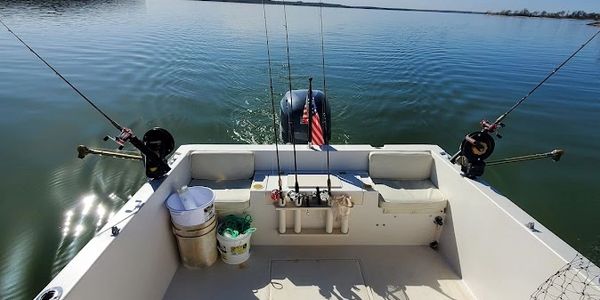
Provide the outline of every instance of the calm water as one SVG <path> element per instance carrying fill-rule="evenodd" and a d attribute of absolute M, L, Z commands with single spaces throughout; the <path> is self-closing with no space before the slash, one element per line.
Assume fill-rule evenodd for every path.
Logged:
<path fill-rule="evenodd" d="M 118 121 L 141 133 L 155 125 L 170 129 L 179 143 L 265 143 L 271 141 L 262 6 L 184 1 L 86 1 L 67 4 L 63 1 L 23 1 L 0 4 L 0 13 L 4 21 Z M 583 22 L 466 15 L 325 9 L 326 50 L 330 100 L 333 112 L 333 142 L 374 144 L 395 143 L 433 143 L 453 152 L 465 133 L 476 130 L 480 118 L 496 118 L 595 31 Z M 77 159 L 75 148 L 80 144 L 102 147 L 114 146 L 101 140 L 105 134 L 115 134 L 114 129 L 4 30 L 0 30 L 0 155 L 4 171 L 0 181 L 0 299 L 24 299 L 33 297 L 79 250 L 144 181 L 142 170 L 136 162 L 95 158 Z M 489 168 L 484 178 L 578 250 L 600 261 L 597 255 L 600 232 L 600 191 L 598 174 L 600 142 L 600 43 L 597 39 L 506 121 L 505 138 L 497 143 L 496 158 L 563 148 L 568 152 L 559 164 L 543 161 Z M 321 82 L 318 10 L 314 8 L 289 7 L 292 68 L 295 88 L 305 88 L 308 75 Z M 268 7 L 277 93 L 285 92 L 283 17 L 281 7 Z"/>

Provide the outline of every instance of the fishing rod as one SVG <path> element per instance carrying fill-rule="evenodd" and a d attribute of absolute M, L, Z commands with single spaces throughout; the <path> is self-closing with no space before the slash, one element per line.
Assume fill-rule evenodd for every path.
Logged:
<path fill-rule="evenodd" d="M 313 91 L 312 84 L 313 78 L 309 76 L 309 87 L 306 99 L 306 104 L 305 109 L 308 113 L 308 129 L 309 145 L 315 144 L 316 145 L 321 146 L 325 144 L 324 132 L 322 128 L 322 124 L 317 108 L 316 100 L 313 95 Z M 322 206 L 324 201 L 328 206 L 330 203 L 330 190 L 320 190 L 320 188 L 317 184 L 316 191 L 313 196 L 318 200 L 318 205 Z M 318 124 L 320 130 L 315 130 L 313 127 Z M 310 201 L 307 201 L 307 206 L 310 206 Z M 312 118 L 316 115 L 316 118 Z M 304 113 L 303 116 L 304 119 Z M 329 170 L 328 173 L 329 176 Z"/>
<path fill-rule="evenodd" d="M 294 193 L 288 193 L 290 199 L 294 202 L 296 206 L 302 206 L 302 197 L 299 191 L 297 159 L 296 151 L 295 134 L 293 121 L 290 115 L 290 113 L 293 108 L 293 100 L 292 79 L 291 74 L 290 53 L 289 40 L 288 25 L 287 16 L 286 1 L 282 1 L 284 13 L 285 29 L 286 53 L 287 57 L 288 77 L 288 83 L 290 99 L 288 103 L 288 109 L 287 113 L 289 130 L 291 134 L 292 140 L 293 150 L 294 172 L 295 184 L 294 189 Z"/>
<path fill-rule="evenodd" d="M 313 78 L 309 78 L 309 88 L 307 96 L 308 115 L 309 123 L 308 121 L 309 131 L 309 145 L 317 145 L 320 147 L 326 144 L 326 136 L 327 130 L 325 132 L 322 120 L 325 119 L 327 123 L 327 116 L 324 111 L 325 107 L 324 101 L 326 101 L 325 96 L 321 97 L 323 113 L 322 118 L 319 114 L 316 103 L 317 99 L 313 95 L 312 82 Z M 327 161 L 327 182 L 326 189 L 320 190 L 319 186 L 316 187 L 316 192 L 314 195 L 318 200 L 318 204 L 322 206 L 325 203 L 330 206 L 331 192 L 331 185 L 330 176 L 329 161 Z M 317 93 L 318 97 L 325 94 Z M 318 126 L 316 130 L 315 130 L 314 126 Z"/>
<path fill-rule="evenodd" d="M 495 134 L 498 139 L 503 138 L 497 131 L 501 128 L 505 127 L 503 120 L 526 100 L 546 82 L 552 77 L 593 40 L 600 34 L 600 29 L 587 40 L 565 60 L 563 61 L 555 68 L 548 75 L 504 113 L 499 116 L 494 122 L 483 120 L 480 123 L 482 130 L 471 133 L 465 136 L 459 148 L 459 151 L 450 158 L 450 163 L 456 163 L 461 157 L 465 159 L 460 159 L 461 171 L 468 177 L 472 178 L 483 175 L 485 164 L 485 160 L 492 154 L 495 147 L 495 142 L 491 134 Z"/>
<path fill-rule="evenodd" d="M 326 110 L 328 106 L 327 90 L 326 86 L 325 65 L 324 41 L 323 18 L 323 3 L 324 2 L 320 1 L 319 11 L 320 21 L 321 48 L 322 68 L 323 86 L 324 100 L 322 104 L 322 109 L 323 119 L 325 120 L 324 131 L 324 138 L 326 142 L 326 153 L 327 175 L 327 190 L 328 196 L 331 196 L 331 182 L 330 159 L 329 128 L 327 120 Z"/>
<path fill-rule="evenodd" d="M 155 128 L 153 132 L 149 132 L 144 136 L 143 141 L 136 137 L 132 130 L 122 126 L 110 117 L 95 104 L 56 69 L 50 64 L 14 32 L 11 29 L 7 24 L 0 19 L 0 23 L 22 44 L 49 68 L 64 82 L 108 121 L 114 127 L 121 133 L 113 139 L 119 146 L 121 150 L 125 143 L 129 142 L 140 151 L 143 155 L 147 178 L 159 178 L 171 170 L 166 161 L 166 157 L 173 149 L 169 150 L 169 144 L 173 144 L 170 148 L 174 147 L 174 142 L 172 136 L 164 129 Z M 168 153 L 163 156 L 167 151 Z"/>
<path fill-rule="evenodd" d="M 498 117 L 492 124 L 486 126 L 486 128 L 489 128 L 488 130 L 495 130 L 508 115 L 519 106 L 532 94 L 548 80 L 553 76 L 567 63 L 577 54 L 591 42 L 596 36 L 600 34 L 600 30 L 592 36 L 573 53 L 564 61 L 550 73 L 539 83 L 530 91 L 516 103 L 506 112 Z M 494 127 L 490 128 L 489 127 Z"/>
<path fill-rule="evenodd" d="M 306 98 L 306 102 L 304 110 L 308 113 L 307 126 L 308 124 L 308 134 L 307 138 L 309 146 L 311 146 L 313 141 L 313 125 L 312 127 L 313 121 L 313 112 L 312 108 L 313 102 L 313 96 L 312 83 L 313 79 L 314 78 L 310 77 L 308 78 L 309 82 L 309 86 Z M 304 111 L 302 117 L 304 121 Z"/>
<path fill-rule="evenodd" d="M 285 206 L 285 199 L 281 196 L 282 190 L 282 183 L 281 174 L 280 159 L 278 141 L 278 133 L 276 121 L 276 115 L 274 99 L 273 77 L 272 74 L 272 64 L 270 47 L 268 29 L 266 6 L 265 1 L 262 1 L 263 9 L 263 15 L 264 21 L 266 42 L 268 61 L 268 66 L 269 84 L 272 113 L 273 128 L 275 148 L 276 152 L 276 158 L 278 181 L 278 190 L 273 190 L 271 196 L 273 201 L 277 201 L 280 206 Z"/>

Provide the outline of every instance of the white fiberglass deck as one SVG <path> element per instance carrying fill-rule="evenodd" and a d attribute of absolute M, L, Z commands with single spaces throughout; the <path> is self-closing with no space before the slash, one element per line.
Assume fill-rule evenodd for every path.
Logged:
<path fill-rule="evenodd" d="M 343 299 L 474 299 L 458 275 L 450 269 L 441 256 L 434 250 L 426 246 L 294 246 L 257 246 L 252 248 L 251 257 L 243 266 L 227 265 L 220 261 L 208 269 L 191 270 L 181 267 L 177 270 L 163 299 Z"/>

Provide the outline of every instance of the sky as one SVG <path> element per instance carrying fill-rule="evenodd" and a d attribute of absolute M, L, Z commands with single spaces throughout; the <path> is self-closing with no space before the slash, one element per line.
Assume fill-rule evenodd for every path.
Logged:
<path fill-rule="evenodd" d="M 600 12 L 600 0 L 426 0 L 428 1 L 418 0 L 323 0 L 323 2 L 344 4 L 351 5 L 360 5 L 413 8 L 432 9 L 445 9 L 458 10 L 481 11 L 498 11 L 507 9 L 514 10 L 518 10 L 526 8 L 532 11 L 538 10 L 540 11 L 544 10 L 553 12 L 563 10 L 567 11 L 582 10 L 589 12 Z M 316 2 L 316 0 L 304 0 L 307 1 L 312 1 Z"/>

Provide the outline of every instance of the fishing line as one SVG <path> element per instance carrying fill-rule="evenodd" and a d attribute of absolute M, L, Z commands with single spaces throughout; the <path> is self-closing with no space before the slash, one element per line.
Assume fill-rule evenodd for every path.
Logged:
<path fill-rule="evenodd" d="M 267 48 L 268 62 L 269 86 L 270 90 L 270 96 L 272 112 L 273 130 L 274 134 L 274 138 L 276 153 L 276 157 L 278 180 L 278 186 L 280 193 L 282 190 L 282 182 L 281 175 L 280 160 L 278 142 L 278 133 L 276 121 L 276 115 L 274 97 L 274 93 L 272 71 L 272 64 L 270 46 L 269 39 L 267 18 L 266 5 L 264 0 L 262 1 L 263 9 L 263 13 L 265 29 L 266 44 Z"/>
<path fill-rule="evenodd" d="M 289 128 L 292 138 L 293 152 L 295 184 L 295 192 L 299 193 L 298 173 L 297 164 L 296 146 L 295 139 L 294 125 L 291 117 L 290 112 L 293 108 L 293 101 L 292 82 L 291 73 L 290 54 L 289 39 L 288 26 L 286 5 L 286 1 L 282 1 L 284 13 L 285 29 L 286 51 L 287 59 L 288 75 L 288 79 L 290 99 L 287 112 L 288 116 L 288 124 Z"/>
<path fill-rule="evenodd" d="M 325 65 L 324 42 L 323 17 L 323 3 L 324 2 L 320 1 L 319 13 L 320 19 L 321 48 L 322 64 L 323 88 L 324 96 L 324 100 L 322 104 L 322 108 L 323 120 L 325 120 L 324 129 L 324 138 L 326 142 L 327 147 L 326 152 L 327 176 L 327 184 L 328 192 L 331 196 L 330 156 L 329 131 L 326 110 L 328 106 L 327 90 L 326 86 Z"/>
<path fill-rule="evenodd" d="M 51 65 L 34 50 L 15 33 L 0 19 L 0 23 L 17 39 L 30 51 L 36 56 L 48 67 L 61 79 L 86 101 L 97 111 L 103 116 L 116 128 L 120 131 L 124 129 L 124 128 L 111 118 L 97 106 L 86 96 L 70 82 L 64 77 Z"/>
<path fill-rule="evenodd" d="M 508 115 L 520 105 L 532 94 L 549 79 L 553 76 L 568 62 L 578 53 L 590 43 L 594 38 L 600 34 L 600 30 L 599 30 L 583 44 L 573 53 L 564 61 L 557 67 L 530 91 L 522 98 L 516 103 L 506 112 L 497 118 L 495 122 L 491 126 L 496 126 L 500 124 Z"/>

